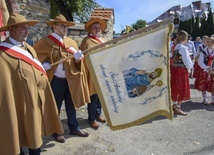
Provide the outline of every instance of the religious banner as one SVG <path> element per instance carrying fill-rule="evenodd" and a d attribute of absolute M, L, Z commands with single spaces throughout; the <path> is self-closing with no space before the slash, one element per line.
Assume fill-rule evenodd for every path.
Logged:
<path fill-rule="evenodd" d="M 89 69 L 92 75 L 103 109 L 106 118 L 109 126 L 113 130 L 128 128 L 160 115 L 165 116 L 172 121 L 173 115 L 171 107 L 170 87 L 169 58 L 169 47 L 170 35 L 173 30 L 173 24 L 169 24 L 150 31 L 134 35 L 136 36 L 126 38 L 121 41 L 116 42 L 109 46 L 103 47 L 93 51 L 86 57 L 86 61 L 89 66 Z"/>

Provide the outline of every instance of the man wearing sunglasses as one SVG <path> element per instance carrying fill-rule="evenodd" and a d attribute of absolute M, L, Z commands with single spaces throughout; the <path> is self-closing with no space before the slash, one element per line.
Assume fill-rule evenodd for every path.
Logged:
<path fill-rule="evenodd" d="M 78 46 L 74 40 L 67 36 L 68 27 L 74 25 L 74 23 L 66 20 L 63 15 L 59 14 L 54 20 L 50 20 L 45 23 L 53 28 L 53 33 L 45 37 L 40 40 L 34 45 L 34 49 L 37 51 L 38 57 L 46 71 L 55 97 L 58 109 L 59 115 L 63 101 L 65 104 L 65 108 L 68 120 L 67 123 L 70 130 L 70 135 L 76 135 L 82 137 L 88 137 L 88 133 L 81 130 L 78 123 L 76 116 L 76 108 L 80 107 L 86 103 L 90 102 L 90 98 L 87 83 L 83 61 L 83 57 L 82 52 L 78 50 Z M 65 139 L 62 135 L 52 134 L 56 141 L 61 142 L 65 142 Z M 69 57 L 70 58 L 54 66 L 50 65 Z"/>

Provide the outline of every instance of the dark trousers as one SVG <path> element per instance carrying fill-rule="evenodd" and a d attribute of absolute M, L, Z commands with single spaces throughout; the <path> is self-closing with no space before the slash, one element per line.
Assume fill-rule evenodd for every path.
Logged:
<path fill-rule="evenodd" d="M 67 123 L 70 130 L 71 131 L 73 131 L 80 130 L 78 122 L 76 116 L 76 110 L 73 104 L 72 98 L 71 97 L 70 92 L 67 81 L 66 79 L 58 78 L 54 76 L 53 81 L 52 79 L 51 85 L 55 98 L 57 105 L 57 107 L 60 114 L 60 112 L 61 108 L 63 99 L 65 102 L 65 107 L 68 120 Z"/>
<path fill-rule="evenodd" d="M 88 103 L 87 107 L 88 111 L 88 118 L 89 122 L 93 122 L 96 118 L 97 117 L 100 115 L 101 115 L 101 104 L 97 94 L 95 94 L 91 96 L 90 95 L 91 103 Z"/>
<path fill-rule="evenodd" d="M 29 149 L 29 155 L 40 155 L 41 151 L 41 149 L 40 148 L 34 149 L 30 149 L 29 147 L 28 151 Z M 18 155 L 25 155 L 25 154 L 22 148 L 20 148 L 20 154 Z"/>

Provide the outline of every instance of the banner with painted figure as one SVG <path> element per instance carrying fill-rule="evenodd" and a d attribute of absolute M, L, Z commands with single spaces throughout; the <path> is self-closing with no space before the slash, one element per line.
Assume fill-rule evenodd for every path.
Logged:
<path fill-rule="evenodd" d="M 170 35 L 173 30 L 173 24 L 169 24 L 141 34 L 136 34 L 135 36 L 126 38 L 121 41 L 116 42 L 109 46 L 103 47 L 90 53 L 86 58 L 86 61 L 89 66 L 89 69 L 93 77 L 94 81 L 103 109 L 106 118 L 109 126 L 113 130 L 124 129 L 133 126 L 160 115 L 165 116 L 171 120 L 173 119 L 172 114 L 170 98 L 169 71 L 169 47 Z"/>

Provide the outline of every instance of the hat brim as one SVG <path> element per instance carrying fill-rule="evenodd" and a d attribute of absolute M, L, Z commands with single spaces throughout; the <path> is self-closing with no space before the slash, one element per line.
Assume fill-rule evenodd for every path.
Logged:
<path fill-rule="evenodd" d="M 20 25 L 23 24 L 21 25 L 25 24 L 31 26 L 36 24 L 40 22 L 37 20 L 32 20 L 30 21 L 21 22 L 14 24 L 8 25 L 0 28 L 0 32 L 7 31 L 8 31 L 9 27 L 16 26 L 16 25 Z"/>
<path fill-rule="evenodd" d="M 103 33 L 106 29 L 107 28 L 107 24 L 105 20 L 99 19 L 92 19 L 88 21 L 85 25 L 85 30 L 90 33 L 91 33 L 91 28 L 90 30 L 91 25 L 95 23 L 99 23 L 101 25 L 101 29 Z"/>
<path fill-rule="evenodd" d="M 45 24 L 49 25 L 47 26 L 52 26 L 57 23 L 60 23 L 65 24 L 69 26 L 71 26 L 75 25 L 75 23 L 67 21 L 47 21 Z"/>

